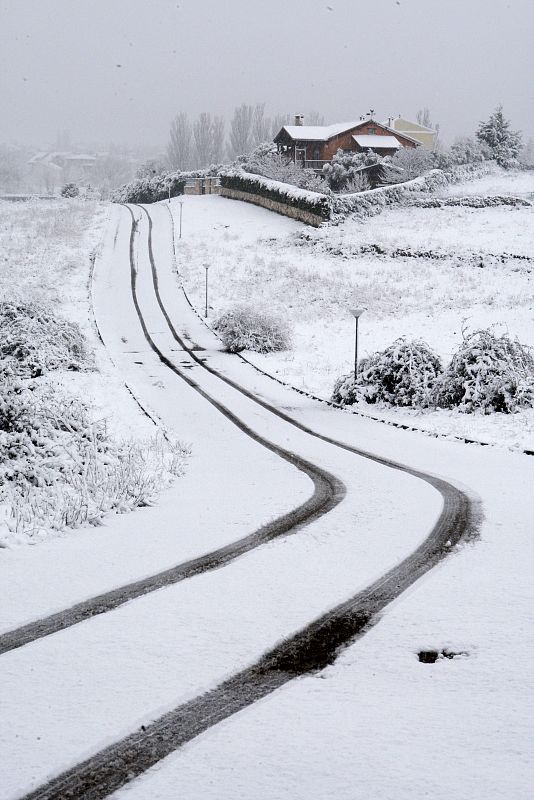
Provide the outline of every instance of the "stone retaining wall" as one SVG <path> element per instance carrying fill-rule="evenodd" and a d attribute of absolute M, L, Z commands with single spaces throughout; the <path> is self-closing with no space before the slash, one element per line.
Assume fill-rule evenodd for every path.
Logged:
<path fill-rule="evenodd" d="M 319 216 L 303 209 L 298 208 L 288 204 L 263 197 L 259 195 L 224 187 L 220 187 L 220 196 L 247 202 L 258 205 L 279 214 L 287 216 L 318 228 L 325 220 Z"/>

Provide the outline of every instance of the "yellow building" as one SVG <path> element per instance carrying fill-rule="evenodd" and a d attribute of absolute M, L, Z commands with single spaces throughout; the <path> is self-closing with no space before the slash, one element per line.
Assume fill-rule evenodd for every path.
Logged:
<path fill-rule="evenodd" d="M 395 118 L 391 117 L 383 123 L 392 130 L 417 140 L 427 149 L 434 150 L 436 147 L 438 136 L 437 131 L 418 123 L 407 120 L 399 116 Z"/>

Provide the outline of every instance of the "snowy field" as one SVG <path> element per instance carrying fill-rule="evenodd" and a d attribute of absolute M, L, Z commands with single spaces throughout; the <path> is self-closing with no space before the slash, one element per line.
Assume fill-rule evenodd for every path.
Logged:
<path fill-rule="evenodd" d="M 177 241 L 178 262 L 188 292 L 196 306 L 203 311 L 205 267 L 209 263 L 209 321 L 236 303 L 253 303 L 273 311 L 290 322 L 294 332 L 293 350 L 266 356 L 250 355 L 251 360 L 291 384 L 328 398 L 337 377 L 353 369 L 354 322 L 348 310 L 353 304 L 367 308 L 360 322 L 359 352 L 362 357 L 393 342 L 397 337 L 422 338 L 446 361 L 462 339 L 462 330 L 494 326 L 497 333 L 506 332 L 527 344 L 534 340 L 534 208 L 393 208 L 362 222 L 354 220 L 316 230 L 250 205 L 216 197 L 186 197 L 183 208 L 183 238 Z M 455 411 L 425 412 L 387 409 L 364 405 L 361 411 L 413 424 L 428 430 L 498 443 L 514 448 L 534 447 L 533 411 L 510 415 L 461 414 Z M 496 175 L 490 179 L 514 186 L 513 176 Z M 522 188 L 532 175 L 519 173 L 514 177 Z M 409 255 L 399 255 L 398 250 L 409 251 Z"/>

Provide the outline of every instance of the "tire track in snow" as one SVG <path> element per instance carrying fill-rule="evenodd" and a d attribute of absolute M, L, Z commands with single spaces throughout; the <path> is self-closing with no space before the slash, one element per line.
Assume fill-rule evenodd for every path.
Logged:
<path fill-rule="evenodd" d="M 134 239 L 137 222 L 129 206 L 132 217 L 132 227 L 130 239 L 131 288 L 134 305 L 144 334 L 148 344 L 163 364 L 195 390 L 226 418 L 254 441 L 280 457 L 310 478 L 313 484 L 313 493 L 306 501 L 294 509 L 237 541 L 148 577 L 100 594 L 69 608 L 19 627 L 0 635 L 0 655 L 93 617 L 112 610 L 136 598 L 202 573 L 220 568 L 250 551 L 280 536 L 295 533 L 339 504 L 346 494 L 346 487 L 337 477 L 286 449 L 272 443 L 252 430 L 228 408 L 207 393 L 188 375 L 167 358 L 157 347 L 150 336 L 138 303 L 136 287 L 136 276 L 134 253 Z"/>
<path fill-rule="evenodd" d="M 378 621 L 381 611 L 419 578 L 446 556 L 474 525 L 472 505 L 466 494 L 444 480 L 379 457 L 316 433 L 274 408 L 276 414 L 317 438 L 369 459 L 420 478 L 438 490 L 443 498 L 443 510 L 428 537 L 414 552 L 372 584 L 319 618 L 269 651 L 253 665 L 229 678 L 214 689 L 180 706 L 74 767 L 28 795 L 22 800 L 101 800 L 150 768 L 182 745 L 196 737 L 214 725 L 263 698 L 298 676 L 324 667 L 333 662 L 340 649 L 354 641 Z M 156 294 L 163 310 L 157 287 L 157 275 L 149 238 L 149 250 Z M 132 255 L 136 223 L 132 209 L 130 251 Z M 132 257 L 132 289 L 135 293 L 135 271 Z M 200 365 L 217 375 L 216 371 L 199 361 Z M 145 208 L 149 222 L 149 237 L 152 229 L 151 218 Z M 260 405 L 269 408 L 268 404 L 252 396 Z M 248 395 L 248 391 L 236 384 L 235 388 Z M 231 380 L 220 374 L 220 378 L 231 384 Z"/>

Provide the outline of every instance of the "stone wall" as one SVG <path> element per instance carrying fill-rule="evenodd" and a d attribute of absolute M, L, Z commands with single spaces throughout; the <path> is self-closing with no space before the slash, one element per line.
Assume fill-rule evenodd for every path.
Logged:
<path fill-rule="evenodd" d="M 220 192 L 221 196 L 255 204 L 282 215 L 287 216 L 318 228 L 325 220 L 318 215 L 282 202 L 266 198 L 259 195 L 224 187 L 220 187 Z"/>

